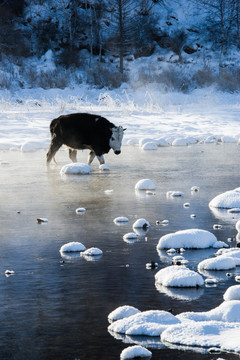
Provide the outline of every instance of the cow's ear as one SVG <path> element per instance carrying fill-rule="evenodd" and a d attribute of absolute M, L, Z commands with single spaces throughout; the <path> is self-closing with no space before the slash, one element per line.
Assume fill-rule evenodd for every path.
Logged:
<path fill-rule="evenodd" d="M 127 130 L 127 128 L 123 128 L 123 131 Z"/>

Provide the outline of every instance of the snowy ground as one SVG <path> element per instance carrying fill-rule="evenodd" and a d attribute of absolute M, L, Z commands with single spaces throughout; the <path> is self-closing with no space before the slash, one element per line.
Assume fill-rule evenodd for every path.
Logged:
<path fill-rule="evenodd" d="M 214 137 L 227 142 L 232 141 L 238 141 L 240 137 L 239 120 L 240 99 L 238 94 L 220 93 L 211 88 L 194 91 L 190 94 L 174 93 L 165 94 L 154 91 L 154 88 L 144 88 L 134 91 L 125 86 L 116 91 L 89 89 L 86 85 L 78 88 L 61 90 L 54 89 L 50 90 L 37 89 L 33 90 L 23 90 L 13 93 L 0 91 L 0 149 L 18 148 L 27 151 L 37 148 L 47 148 L 49 143 L 49 124 L 52 119 L 64 113 L 77 112 L 89 112 L 101 114 L 117 125 L 122 125 L 127 128 L 124 139 L 124 143 L 137 143 L 142 137 L 148 137 L 156 140 L 160 138 L 166 139 L 168 143 L 185 144 L 194 142 L 195 140 L 212 141 Z"/>

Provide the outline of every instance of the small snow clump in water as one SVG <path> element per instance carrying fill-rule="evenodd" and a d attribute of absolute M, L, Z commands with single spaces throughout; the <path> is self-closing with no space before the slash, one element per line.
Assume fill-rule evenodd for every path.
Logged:
<path fill-rule="evenodd" d="M 136 228 L 148 228 L 150 227 L 150 223 L 146 220 L 143 218 L 139 218 L 141 219 L 136 220 L 133 225 L 133 229 Z"/>
<path fill-rule="evenodd" d="M 137 182 L 135 186 L 135 190 L 154 190 L 156 189 L 156 185 L 151 181 L 153 180 L 147 179 L 142 179 Z"/>
<path fill-rule="evenodd" d="M 74 211 L 78 214 L 84 214 L 86 211 L 86 209 L 82 207 L 83 208 L 78 208 Z"/>
<path fill-rule="evenodd" d="M 117 308 L 108 315 L 108 318 L 109 322 L 117 321 L 118 320 L 134 315 L 141 312 L 140 311 L 140 310 L 132 306 L 125 305 Z"/>
<path fill-rule="evenodd" d="M 86 249 L 86 247 L 80 242 L 70 242 L 65 244 L 60 248 L 60 252 L 62 253 L 67 252 L 78 252 L 85 251 Z"/>
<path fill-rule="evenodd" d="M 81 255 L 92 256 L 99 256 L 103 254 L 103 251 L 101 249 L 94 247 L 90 247 L 92 248 L 87 249 L 81 253 Z"/>
<path fill-rule="evenodd" d="M 169 197 L 180 197 L 184 195 L 184 193 L 180 191 L 169 191 L 165 194 Z"/>
<path fill-rule="evenodd" d="M 169 287 L 196 287 L 203 286 L 204 282 L 204 281 L 201 275 L 194 271 L 189 269 L 183 265 L 179 266 L 177 265 L 173 265 L 164 268 L 158 271 L 155 276 L 156 283 L 161 284 L 164 286 Z"/>
<path fill-rule="evenodd" d="M 223 193 L 218 195 L 209 202 L 209 207 L 230 209 L 235 208 L 239 208 L 240 206 L 240 187 L 233 190 L 227 191 Z"/>
<path fill-rule="evenodd" d="M 118 217 L 113 220 L 115 224 L 116 222 L 116 224 L 119 223 L 125 223 L 129 221 L 130 220 L 126 217 L 125 217 L 121 216 L 123 217 Z"/>
<path fill-rule="evenodd" d="M 126 233 L 123 237 L 124 240 L 134 240 L 138 239 L 138 237 L 136 233 L 132 232 L 128 233 Z"/>
<path fill-rule="evenodd" d="M 61 168 L 60 173 L 62 175 L 86 175 L 91 173 L 92 172 L 92 168 L 88 165 L 83 163 L 73 163 L 65 165 Z"/>
<path fill-rule="evenodd" d="M 148 358 L 152 356 L 152 353 L 147 349 L 146 348 L 139 345 L 133 345 L 135 346 L 130 346 L 123 350 L 120 355 L 120 359 L 124 360 L 136 358 Z"/>
<path fill-rule="evenodd" d="M 191 192 L 198 192 L 200 189 L 200 187 L 196 186 L 192 186 L 191 188 Z"/>
<path fill-rule="evenodd" d="M 5 274 L 7 277 L 15 274 L 14 270 L 7 270 L 6 269 Z"/>

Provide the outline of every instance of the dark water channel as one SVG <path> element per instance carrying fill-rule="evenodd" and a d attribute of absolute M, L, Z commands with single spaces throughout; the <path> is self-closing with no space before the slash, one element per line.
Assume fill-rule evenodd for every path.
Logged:
<path fill-rule="evenodd" d="M 158 261 L 161 268 L 171 264 L 171 258 L 164 251 L 158 255 L 156 248 L 159 238 L 166 233 L 189 228 L 199 228 L 212 231 L 221 242 L 236 236 L 235 224 L 240 215 L 227 215 L 226 211 L 213 213 L 208 207 L 208 202 L 217 194 L 240 186 L 239 175 L 239 163 L 240 147 L 235 144 L 226 144 L 221 146 L 209 145 L 173 148 L 161 148 L 156 151 L 141 151 L 137 148 L 126 146 L 118 157 L 112 154 L 105 156 L 111 172 L 100 172 L 96 161 L 93 165 L 93 174 L 62 178 L 59 172 L 62 166 L 69 162 L 65 150 L 57 154 L 58 165 L 47 171 L 45 164 L 45 152 L 23 153 L 13 151 L 0 153 L 0 298 L 0 360 L 82 359 L 119 359 L 121 351 L 133 342 L 149 347 L 152 352 L 152 359 L 198 359 L 202 360 L 222 358 L 230 360 L 240 358 L 233 354 L 212 354 L 170 349 L 163 346 L 157 338 L 114 338 L 108 331 L 107 315 L 120 305 L 132 305 L 143 311 L 155 309 L 166 310 L 171 308 L 174 314 L 186 311 L 207 311 L 219 305 L 223 300 L 222 296 L 228 287 L 236 284 L 233 276 L 228 278 L 224 272 L 216 272 L 219 281 L 216 287 L 205 287 L 198 290 L 156 289 L 154 279 L 156 271 L 146 270 L 145 265 L 149 260 Z M 103 250 L 103 256 L 95 262 L 78 255 L 62 258 L 59 252 L 60 246 L 71 241 L 80 241 L 88 248 L 94 246 Z M 132 231 L 132 223 L 142 216 L 152 224 L 149 232 L 143 235 L 134 243 L 126 243 L 122 238 L 125 233 Z M 158 187 L 154 196 L 136 193 L 134 189 L 136 182 L 143 178 L 151 178 Z M 214 253 L 214 249 L 186 251 L 184 255 L 189 261 L 189 267 L 196 270 L 198 262 Z M 129 222 L 121 226 L 114 225 L 113 219 L 119 216 L 129 217 Z M 185 194 L 180 198 L 167 198 L 166 191 L 179 190 Z M 169 226 L 156 225 L 156 220 L 169 219 Z M 86 207 L 85 215 L 77 215 L 74 210 L 79 207 Z M 86 162 L 87 153 L 79 153 L 79 161 Z M 192 194 L 190 188 L 195 185 L 200 186 L 200 191 Z M 40 217 L 48 218 L 48 222 L 39 224 L 35 221 Z M 9 277 L 5 276 L 5 269 L 14 270 L 15 274 Z M 223 224 L 222 230 L 213 230 L 213 224 Z M 190 208 L 182 207 L 185 202 L 190 202 Z M 114 190 L 109 195 L 104 190 Z M 236 246 L 234 240 L 229 246 Z M 189 217 L 194 213 L 196 218 Z M 235 273 L 240 272 L 238 267 Z"/>

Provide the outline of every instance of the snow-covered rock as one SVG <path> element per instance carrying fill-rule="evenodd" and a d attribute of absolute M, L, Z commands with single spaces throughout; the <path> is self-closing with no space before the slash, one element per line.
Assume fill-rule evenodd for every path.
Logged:
<path fill-rule="evenodd" d="M 236 208 L 240 207 L 240 188 L 235 188 L 237 189 L 230 190 L 218 195 L 212 199 L 209 203 L 209 207 L 223 208 L 227 209 Z"/>
<path fill-rule="evenodd" d="M 82 252 L 81 255 L 92 256 L 100 256 L 104 253 L 103 252 L 101 249 L 94 247 L 90 247 L 92 248 L 89 248 Z"/>
<path fill-rule="evenodd" d="M 60 174 L 63 175 L 67 174 L 68 175 L 84 175 L 89 174 L 92 172 L 92 168 L 88 165 L 83 163 L 70 163 L 72 164 L 68 164 L 62 167 L 60 171 Z"/>
<path fill-rule="evenodd" d="M 161 237 L 158 243 L 157 248 L 158 249 L 182 248 L 186 248 L 201 249 L 210 247 L 217 248 L 224 247 L 228 247 L 228 245 L 222 242 L 218 241 L 214 234 L 210 232 L 204 230 L 198 229 L 188 229 L 186 230 L 181 230 L 174 233 L 167 234 Z"/>
<path fill-rule="evenodd" d="M 200 347 L 205 348 L 210 348 L 214 347 L 223 351 L 231 351 L 240 352 L 240 346 L 239 342 L 240 334 L 240 323 L 228 323 L 216 321 L 204 321 L 202 322 L 190 322 L 172 326 L 167 328 L 161 335 L 161 341 L 164 343 L 171 344 L 171 348 L 175 344 L 177 349 L 180 346 L 184 346 L 185 351 L 187 346 L 191 347 L 192 350 L 199 349 Z"/>
<path fill-rule="evenodd" d="M 129 317 L 130 316 L 134 315 L 141 312 L 140 311 L 140 310 L 132 306 L 126 305 L 122 306 L 121 306 L 112 311 L 108 316 L 108 320 L 111 322 L 125 318 Z"/>
<path fill-rule="evenodd" d="M 216 253 L 217 256 L 221 255 L 225 257 L 228 257 L 234 259 L 235 263 L 236 266 L 240 266 L 240 248 L 236 247 L 232 247 L 234 248 L 223 249 L 219 249 Z"/>
<path fill-rule="evenodd" d="M 139 218 L 141 219 L 136 220 L 133 225 L 133 229 L 142 228 L 148 228 L 150 227 L 150 223 L 145 219 L 143 218 Z"/>
<path fill-rule="evenodd" d="M 199 321 L 208 321 L 215 320 L 213 321 L 234 322 L 240 322 L 240 300 L 228 300 L 230 301 L 225 301 L 220 304 L 220 305 L 213 309 L 205 312 L 184 312 L 176 316 L 180 321 L 184 321 L 189 320 L 198 322 Z"/>
<path fill-rule="evenodd" d="M 137 234 L 133 232 L 131 232 L 124 234 L 123 239 L 123 240 L 128 242 L 129 240 L 129 242 L 137 240 L 138 238 Z"/>
<path fill-rule="evenodd" d="M 103 171 L 110 171 L 110 167 L 106 164 L 101 164 L 100 166 L 99 164 L 99 169 Z"/>
<path fill-rule="evenodd" d="M 192 270 L 191 270 L 184 266 L 173 265 L 164 268 L 160 270 L 155 274 L 155 278 L 156 282 L 165 286 L 170 287 L 194 287 L 203 286 L 204 282 L 204 281 L 201 275 Z"/>
<path fill-rule="evenodd" d="M 223 298 L 225 301 L 238 300 L 240 301 L 240 285 L 235 285 L 230 287 L 226 290 L 226 291 L 223 296 Z"/>
<path fill-rule="evenodd" d="M 129 219 L 127 217 L 121 216 L 119 217 L 117 217 L 113 220 L 115 224 L 120 224 L 129 222 Z"/>
<path fill-rule="evenodd" d="M 143 144 L 141 148 L 143 150 L 157 150 L 158 148 L 158 144 L 157 146 L 156 142 L 147 142 Z"/>
<path fill-rule="evenodd" d="M 85 213 L 86 211 L 87 210 L 83 207 L 79 207 L 81 208 L 78 208 L 75 210 L 76 214 L 80 214 L 81 215 Z"/>
<path fill-rule="evenodd" d="M 65 244 L 60 248 L 60 252 L 62 253 L 67 252 L 78 252 L 85 251 L 86 249 L 86 247 L 80 242 L 70 242 Z"/>
<path fill-rule="evenodd" d="M 156 185 L 154 184 L 152 180 L 148 179 L 142 179 L 137 182 L 135 186 L 135 190 L 154 190 L 156 189 Z"/>
<path fill-rule="evenodd" d="M 120 333 L 133 336 L 159 336 L 163 330 L 167 328 L 167 326 L 179 323 L 180 322 L 175 316 L 170 313 L 166 311 L 158 310 L 151 310 L 147 311 L 141 312 L 126 318 L 121 319 L 114 322 L 108 327 L 108 330 L 113 332 Z"/>
<path fill-rule="evenodd" d="M 144 347 L 143 347 L 140 345 L 133 345 L 135 346 L 130 346 L 123 350 L 120 355 L 120 359 L 124 360 L 136 358 L 150 358 L 152 355 L 151 351 L 150 351 Z"/>
<path fill-rule="evenodd" d="M 230 257 L 220 256 L 218 257 L 217 257 L 206 259 L 202 261 L 198 264 L 198 269 L 199 271 L 204 270 L 227 270 L 232 269 L 236 267 L 236 263 L 233 258 Z"/>
<path fill-rule="evenodd" d="M 169 191 L 166 193 L 167 197 L 180 197 L 184 195 L 184 193 L 180 191 Z"/>

